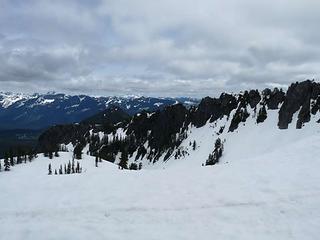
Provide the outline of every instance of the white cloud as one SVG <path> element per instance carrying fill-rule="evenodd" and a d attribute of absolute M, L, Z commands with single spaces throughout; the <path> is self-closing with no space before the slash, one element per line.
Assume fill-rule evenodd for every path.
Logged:
<path fill-rule="evenodd" d="M 236 91 L 246 88 L 265 88 L 271 84 L 281 86 L 306 78 L 318 78 L 318 71 L 320 63 L 320 34 L 318 29 L 320 2 L 313 0 L 281 0 L 259 1 L 250 0 L 238 1 L 198 0 L 152 1 L 148 0 L 62 1 L 8 1 L 1 1 L 0 14 L 0 87 L 5 90 L 24 91 L 46 91 L 51 90 L 81 92 L 97 94 L 129 94 L 138 93 L 148 95 L 191 95 L 195 96 L 214 95 L 222 91 Z"/>

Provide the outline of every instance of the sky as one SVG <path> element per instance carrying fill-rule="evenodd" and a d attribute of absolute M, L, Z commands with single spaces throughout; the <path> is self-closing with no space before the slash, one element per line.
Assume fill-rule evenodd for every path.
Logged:
<path fill-rule="evenodd" d="M 248 89 L 262 89 L 268 87 L 285 87 L 294 82 L 309 79 L 319 80 L 320 58 L 320 0 L 314 0 L 196 0 L 77 0 L 47 0 L 0 0 L 0 91 L 24 92 L 28 93 L 53 91 L 77 94 L 82 93 L 93 95 L 117 95 L 138 94 L 148 96 L 188 96 L 197 97 L 217 95 L 223 91 L 232 92 Z"/>

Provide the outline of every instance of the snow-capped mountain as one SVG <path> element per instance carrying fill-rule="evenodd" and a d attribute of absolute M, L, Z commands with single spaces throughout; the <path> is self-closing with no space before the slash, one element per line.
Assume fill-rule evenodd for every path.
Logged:
<path fill-rule="evenodd" d="M 258 144 L 251 152 L 267 151 L 262 143 L 272 141 L 274 149 L 281 148 L 282 140 L 289 144 L 291 140 L 291 131 L 287 128 L 294 129 L 294 136 L 299 137 L 317 131 L 320 114 L 320 84 L 312 81 L 307 81 L 291 85 L 286 93 L 276 88 L 272 90 L 266 88 L 264 91 L 252 90 L 235 95 L 223 93 L 219 98 L 213 98 L 207 97 L 201 100 L 199 106 L 188 109 L 181 104 L 176 104 L 152 113 L 142 112 L 135 115 L 129 120 L 119 119 L 117 123 L 105 128 L 101 125 L 89 124 L 81 124 L 69 126 L 61 126 L 53 127 L 39 137 L 39 146 L 42 151 L 55 151 L 59 145 L 72 143 L 79 149 L 92 155 L 97 155 L 101 158 L 121 165 L 121 159 L 126 158 L 125 168 L 130 166 L 134 168 L 138 166 L 146 168 L 165 165 L 183 159 L 199 165 L 205 164 L 212 165 L 218 162 L 224 151 L 227 155 L 230 148 L 239 148 L 233 157 L 252 154 L 241 150 L 245 146 L 233 144 L 234 139 L 243 138 L 243 144 L 248 136 L 255 138 Z"/>
<path fill-rule="evenodd" d="M 78 122 L 108 108 L 110 106 L 117 106 L 121 108 L 126 112 L 131 115 L 144 110 L 153 111 L 157 109 L 162 109 L 166 106 L 179 102 L 188 105 L 192 105 L 198 102 L 196 99 L 186 98 L 159 98 L 134 96 L 116 97 L 94 97 L 83 95 L 78 95 L 74 96 L 63 94 L 50 93 L 46 94 L 36 94 L 30 95 L 24 94 L 4 93 L 0 93 L 0 130 L 11 129 L 40 129 L 57 124 L 62 124 Z"/>

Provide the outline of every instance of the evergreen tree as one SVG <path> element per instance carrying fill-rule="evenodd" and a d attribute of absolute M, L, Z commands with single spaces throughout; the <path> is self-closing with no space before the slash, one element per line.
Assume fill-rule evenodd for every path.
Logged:
<path fill-rule="evenodd" d="M 6 152 L 5 151 L 4 158 L 4 169 L 7 161 L 10 166 L 9 158 L 9 154 Z M 0 162 L 0 170 L 1 168 L 1 160 Z"/>
<path fill-rule="evenodd" d="M 58 174 L 56 168 L 55 171 L 55 175 L 57 175 Z"/>
<path fill-rule="evenodd" d="M 31 162 L 32 162 L 33 158 L 33 153 L 31 152 L 29 152 L 28 157 L 28 161 Z"/>
<path fill-rule="evenodd" d="M 10 157 L 10 165 L 13 166 L 15 165 L 14 157 Z"/>
<path fill-rule="evenodd" d="M 76 173 L 80 173 L 80 164 L 77 160 Z"/>
<path fill-rule="evenodd" d="M 59 170 L 59 175 L 62 175 L 63 173 L 63 169 L 61 164 Z"/>
<path fill-rule="evenodd" d="M 259 110 L 257 118 L 257 123 L 259 123 L 264 122 L 264 121 L 267 117 L 267 113 L 265 105 L 263 105 Z"/>
<path fill-rule="evenodd" d="M 74 149 L 74 157 L 77 159 L 82 159 L 82 154 L 83 146 L 82 148 L 81 144 L 77 144 L 75 148 Z"/>
<path fill-rule="evenodd" d="M 129 169 L 132 170 L 138 170 L 138 165 L 135 163 L 131 163 Z"/>
<path fill-rule="evenodd" d="M 121 153 L 120 161 L 119 165 L 121 169 L 126 169 L 129 167 L 127 166 L 128 160 L 128 154 L 126 149 L 124 149 Z"/>
<path fill-rule="evenodd" d="M 58 151 L 55 151 L 54 155 L 55 157 L 59 157 L 59 155 Z"/>
<path fill-rule="evenodd" d="M 95 166 L 98 167 L 98 156 L 96 154 L 95 161 Z"/>
<path fill-rule="evenodd" d="M 193 150 L 196 150 L 196 142 L 195 139 L 192 146 Z"/>
<path fill-rule="evenodd" d="M 67 174 L 71 174 L 71 163 L 70 160 L 67 166 Z"/>
<path fill-rule="evenodd" d="M 51 162 L 48 167 L 48 175 L 52 175 Z"/>
<path fill-rule="evenodd" d="M 211 154 L 209 154 L 208 158 L 205 165 L 213 165 L 219 162 L 219 160 L 222 156 L 223 150 L 223 146 L 222 142 L 220 138 L 218 138 L 215 143 L 214 150 Z"/>
<path fill-rule="evenodd" d="M 17 164 L 21 164 L 22 162 L 22 158 L 20 154 L 20 152 L 18 152 L 17 157 Z"/>
<path fill-rule="evenodd" d="M 15 165 L 14 156 L 13 150 L 11 148 L 9 152 L 10 165 L 13 166 Z"/>
<path fill-rule="evenodd" d="M 142 168 L 142 162 L 139 163 L 139 168 L 137 169 L 141 170 Z"/>
<path fill-rule="evenodd" d="M 9 160 L 10 159 L 6 158 L 4 160 L 4 171 L 10 171 L 10 165 Z"/>
<path fill-rule="evenodd" d="M 71 172 L 72 174 L 75 173 L 75 169 L 74 158 L 72 161 L 71 168 Z"/>

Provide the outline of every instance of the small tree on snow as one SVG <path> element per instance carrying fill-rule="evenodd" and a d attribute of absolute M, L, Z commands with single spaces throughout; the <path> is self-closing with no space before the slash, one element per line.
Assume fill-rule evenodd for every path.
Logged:
<path fill-rule="evenodd" d="M 193 150 L 196 150 L 196 142 L 195 139 L 192 146 Z"/>
<path fill-rule="evenodd" d="M 120 161 L 119 166 L 119 167 L 123 169 L 127 169 L 129 167 L 127 166 L 128 160 L 128 154 L 126 150 L 124 149 L 121 153 Z"/>
<path fill-rule="evenodd" d="M 220 159 L 222 155 L 223 151 L 223 144 L 220 138 L 218 138 L 215 143 L 214 151 L 210 154 L 209 155 L 205 165 L 213 165 L 219 162 Z"/>
<path fill-rule="evenodd" d="M 4 161 L 4 171 L 10 171 L 10 163 L 8 158 L 5 158 Z"/>
<path fill-rule="evenodd" d="M 51 162 L 48 167 L 48 175 L 52 175 Z"/>
<path fill-rule="evenodd" d="M 95 166 L 98 167 L 98 155 L 96 155 L 95 158 Z"/>

